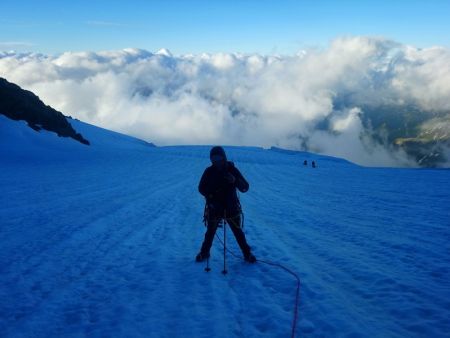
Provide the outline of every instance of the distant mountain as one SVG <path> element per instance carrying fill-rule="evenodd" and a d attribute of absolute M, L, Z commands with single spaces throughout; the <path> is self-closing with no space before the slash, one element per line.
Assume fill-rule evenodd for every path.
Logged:
<path fill-rule="evenodd" d="M 364 107 L 364 116 L 363 121 L 366 127 L 372 129 L 374 138 L 381 143 L 385 142 L 389 146 L 402 149 L 422 167 L 438 167 L 448 163 L 447 153 L 450 148 L 450 112 L 436 112 L 426 111 L 414 106 L 389 105 L 384 107 Z"/>
<path fill-rule="evenodd" d="M 78 141 L 83 144 L 90 145 L 89 141 L 84 138 L 81 134 L 76 132 L 75 130 L 62 113 L 43 103 L 36 95 L 29 91 L 25 90 L 1 77 L 0 79 L 0 113 L 13 120 L 25 120 L 31 128 L 37 131 L 43 129 L 57 133 L 57 136 L 70 137 Z"/>
<path fill-rule="evenodd" d="M 447 167 L 450 160 L 449 156 L 450 152 L 450 111 L 436 111 L 428 110 L 413 104 L 388 103 L 383 105 L 365 104 L 364 100 L 344 97 L 334 102 L 334 108 L 337 110 L 343 110 L 348 109 L 356 105 L 362 110 L 360 116 L 365 129 L 375 142 L 389 149 L 395 150 L 401 149 L 421 167 Z M 328 121 L 323 121 L 319 127 L 329 131 L 329 125 Z"/>

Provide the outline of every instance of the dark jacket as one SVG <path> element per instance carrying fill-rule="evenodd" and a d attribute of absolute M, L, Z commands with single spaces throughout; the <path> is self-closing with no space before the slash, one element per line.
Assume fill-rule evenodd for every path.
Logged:
<path fill-rule="evenodd" d="M 198 187 L 199 191 L 206 199 L 210 216 L 215 217 L 224 217 L 224 215 L 231 217 L 240 213 L 240 204 L 237 196 L 236 187 L 240 191 L 244 193 L 249 190 L 249 184 L 240 172 L 231 161 L 227 161 L 224 169 L 220 170 L 212 165 L 210 167 L 206 168 L 202 176 Z M 235 178 L 234 184 L 228 183 L 225 177 L 230 172 Z"/>

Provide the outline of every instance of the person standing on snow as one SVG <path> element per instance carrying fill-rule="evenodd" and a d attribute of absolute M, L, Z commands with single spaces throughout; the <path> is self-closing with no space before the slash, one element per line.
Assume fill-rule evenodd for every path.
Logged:
<path fill-rule="evenodd" d="M 214 146 L 210 152 L 210 158 L 212 165 L 205 169 L 200 181 L 198 189 L 201 194 L 206 198 L 206 211 L 207 229 L 203 243 L 199 252 L 196 257 L 196 261 L 200 262 L 210 257 L 210 249 L 220 220 L 224 219 L 229 225 L 239 245 L 245 260 L 251 263 L 256 262 L 256 258 L 252 253 L 241 227 L 241 207 L 237 196 L 236 187 L 240 191 L 244 193 L 248 191 L 249 187 L 248 183 L 240 172 L 235 166 L 233 162 L 227 160 L 225 152 L 223 148 L 219 146 Z"/>

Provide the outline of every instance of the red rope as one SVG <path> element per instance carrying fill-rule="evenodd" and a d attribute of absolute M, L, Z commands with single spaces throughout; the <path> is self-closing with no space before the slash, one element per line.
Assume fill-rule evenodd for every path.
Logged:
<path fill-rule="evenodd" d="M 300 279 L 296 273 L 282 265 L 281 264 L 257 259 L 257 262 L 260 262 L 269 265 L 278 267 L 284 270 L 296 278 L 297 283 L 294 312 L 294 316 L 293 318 L 292 325 L 291 338 L 295 338 L 296 327 L 298 319 L 298 306 L 300 298 Z M 216 236 L 221 243 L 231 255 L 239 259 L 243 259 L 235 254 L 227 248 L 225 246 L 223 242 L 216 232 Z M 226 227 L 226 224 L 222 225 Z"/>
<path fill-rule="evenodd" d="M 296 326 L 298 318 L 298 306 L 300 295 L 300 279 L 297 274 L 284 266 L 280 264 L 262 260 L 256 260 L 259 262 L 278 267 L 284 270 L 289 273 L 295 277 L 297 282 L 296 295 L 295 301 L 294 316 L 293 320 L 292 325 L 291 337 L 294 338 L 295 336 Z"/>

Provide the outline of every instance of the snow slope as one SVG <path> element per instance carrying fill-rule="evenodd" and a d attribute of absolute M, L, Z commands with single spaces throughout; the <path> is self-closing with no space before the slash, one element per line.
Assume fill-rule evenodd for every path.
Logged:
<path fill-rule="evenodd" d="M 296 281 L 283 271 L 260 263 L 254 265 L 229 257 L 228 275 L 222 276 L 222 247 L 216 239 L 212 251 L 212 272 L 206 273 L 203 265 L 193 262 L 205 233 L 202 221 L 203 201 L 197 190 L 199 178 L 208 163 L 209 146 L 154 147 L 136 139 L 74 121 L 73 126 L 92 143 L 90 147 L 42 130 L 39 134 L 19 122 L 0 117 L 0 337 L 288 337 L 290 333 Z M 244 147 L 227 147 L 227 152 L 250 182 L 250 192 L 241 195 L 245 216 L 245 232 L 257 258 L 279 262 L 297 272 L 301 279 L 298 337 L 446 337 L 450 331 L 450 191 L 450 170 L 381 169 L 360 167 L 343 160 L 310 154 Z M 303 159 L 317 160 L 318 169 L 302 166 Z M 228 236 L 231 251 L 238 252 L 235 240 Z"/>

